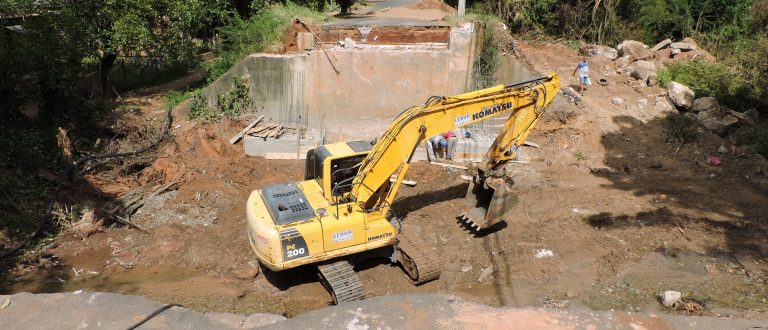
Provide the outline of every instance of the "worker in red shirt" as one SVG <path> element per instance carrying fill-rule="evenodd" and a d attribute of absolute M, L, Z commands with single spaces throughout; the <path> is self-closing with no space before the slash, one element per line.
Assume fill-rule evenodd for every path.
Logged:
<path fill-rule="evenodd" d="M 449 160 L 454 160 L 455 151 L 457 146 L 458 137 L 456 135 L 453 131 L 448 131 L 442 134 L 443 138 L 441 142 L 441 146 L 445 149 L 446 158 Z M 445 142 L 443 146 L 443 141 Z"/>

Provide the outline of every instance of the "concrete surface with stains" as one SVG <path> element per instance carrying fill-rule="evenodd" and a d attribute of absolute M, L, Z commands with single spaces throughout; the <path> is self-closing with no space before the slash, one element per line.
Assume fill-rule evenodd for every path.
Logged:
<path fill-rule="evenodd" d="M 440 294 L 408 294 L 377 297 L 363 301 L 333 306 L 303 314 L 289 320 L 279 315 L 256 313 L 247 316 L 225 313 L 203 313 L 176 306 L 162 312 L 141 325 L 140 329 L 248 329 L 260 327 L 275 329 L 344 329 L 353 330 L 376 329 L 751 329 L 768 327 L 767 321 L 620 312 L 531 308 L 497 308 L 467 301 L 452 295 Z M 82 291 L 73 293 L 41 294 L 22 293 L 10 296 L 0 296 L 0 301 L 10 303 L 0 310 L 0 329 L 84 329 L 88 328 L 107 329 L 124 329 L 136 324 L 165 305 L 142 297 L 120 294 Z"/>

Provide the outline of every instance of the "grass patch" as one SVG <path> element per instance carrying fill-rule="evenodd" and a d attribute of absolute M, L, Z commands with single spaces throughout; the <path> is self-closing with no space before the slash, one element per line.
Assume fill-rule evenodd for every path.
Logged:
<path fill-rule="evenodd" d="M 576 151 L 573 151 L 572 155 L 576 161 L 584 161 L 588 158 L 587 157 L 583 152 L 579 150 L 574 150 Z"/>

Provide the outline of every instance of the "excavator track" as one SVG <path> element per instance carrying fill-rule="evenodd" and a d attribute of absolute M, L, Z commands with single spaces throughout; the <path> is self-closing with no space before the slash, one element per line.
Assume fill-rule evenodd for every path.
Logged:
<path fill-rule="evenodd" d="M 420 239 L 406 237 L 403 233 L 398 234 L 397 254 L 397 258 L 406 274 L 415 285 L 419 285 L 430 281 L 439 278 L 441 271 L 442 263 L 437 252 L 432 249 L 427 243 Z"/>
<path fill-rule="evenodd" d="M 317 266 L 322 281 L 327 290 L 331 293 L 335 304 L 353 301 L 363 300 L 365 297 L 365 291 L 359 278 L 353 269 L 352 265 L 346 260 L 341 260 L 336 262 Z"/>

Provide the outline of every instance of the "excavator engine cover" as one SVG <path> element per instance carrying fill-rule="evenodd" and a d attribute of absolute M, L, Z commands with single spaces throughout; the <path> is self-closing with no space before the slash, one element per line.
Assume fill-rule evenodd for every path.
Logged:
<path fill-rule="evenodd" d="M 484 177 L 483 175 L 479 174 L 473 176 L 466 195 L 464 209 L 460 216 L 470 227 L 477 230 L 481 230 L 492 226 L 506 219 L 509 214 L 513 211 L 518 202 L 517 195 L 511 191 L 510 187 L 513 183 L 511 178 Z"/>

